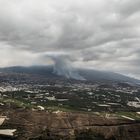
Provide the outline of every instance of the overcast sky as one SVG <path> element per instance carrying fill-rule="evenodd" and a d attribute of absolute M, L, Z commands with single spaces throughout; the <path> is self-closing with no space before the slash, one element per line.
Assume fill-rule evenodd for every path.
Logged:
<path fill-rule="evenodd" d="M 136 77 L 140 79 L 140 0 L 0 0 L 0 67 L 20 65 L 28 66 L 29 65 L 45 65 L 52 64 L 55 59 L 60 58 L 67 59 L 74 67 L 80 67 L 112 71 Z"/>

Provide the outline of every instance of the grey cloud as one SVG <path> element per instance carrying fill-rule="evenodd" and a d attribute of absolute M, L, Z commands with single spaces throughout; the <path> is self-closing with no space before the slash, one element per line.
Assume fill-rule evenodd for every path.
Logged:
<path fill-rule="evenodd" d="M 120 4 L 118 4 L 120 8 L 119 10 L 121 13 L 123 15 L 127 17 L 132 15 L 138 12 L 140 12 L 140 7 L 139 9 L 140 5 L 140 1 L 139 0 L 135 0 L 135 2 L 131 0 L 122 0 L 122 3 L 121 1 L 117 2 Z"/>
<path fill-rule="evenodd" d="M 138 65 L 140 52 L 139 50 L 140 38 L 140 15 L 139 8 L 140 4 L 139 0 L 131 1 L 133 0 L 75 0 L 66 1 L 64 0 L 43 0 L 23 0 L 19 2 L 19 0 L 0 0 L 0 47 L 1 61 L 0 66 L 17 65 L 23 64 L 22 61 L 24 61 L 24 65 L 37 64 L 49 64 L 56 59 L 52 56 L 56 55 L 55 57 L 66 59 L 71 66 L 86 67 L 116 71 L 123 73 L 135 75 L 135 73 L 140 76 L 137 71 L 140 71 L 140 66 Z M 51 56 L 50 59 L 46 59 L 46 58 L 50 52 Z M 14 51 L 14 56 L 10 54 Z M 16 60 L 18 56 L 19 61 Z M 64 58 L 64 54 L 66 54 L 65 58 Z"/>

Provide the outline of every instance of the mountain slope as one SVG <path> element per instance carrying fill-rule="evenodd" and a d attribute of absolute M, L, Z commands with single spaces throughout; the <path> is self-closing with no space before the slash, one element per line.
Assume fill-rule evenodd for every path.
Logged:
<path fill-rule="evenodd" d="M 122 82 L 128 82 L 139 83 L 140 81 L 140 80 L 129 77 L 118 73 L 111 72 L 105 71 L 89 70 L 79 70 L 79 74 L 83 76 L 87 79 L 93 81 L 101 81 L 105 82 L 108 81 L 112 82 L 110 81 L 119 82 L 117 81 Z"/>
<path fill-rule="evenodd" d="M 75 69 L 77 70 L 73 70 L 77 73 L 82 77 L 88 81 L 105 82 L 125 82 L 140 83 L 140 80 L 139 80 L 125 76 L 124 75 L 112 72 L 102 71 L 93 70 L 83 69 Z M 12 67 L 0 68 L 0 72 L 9 73 L 9 74 L 11 73 L 15 73 L 37 75 L 42 75 L 47 78 L 57 78 L 55 77 L 59 78 L 61 77 L 68 78 L 68 77 L 65 77 L 65 75 L 60 75 L 54 72 L 53 67 L 54 66 L 37 66 L 25 67 L 15 66 L 17 67 Z M 77 80 L 79 79 L 74 78 Z M 69 79 L 70 78 L 71 78 L 70 76 Z M 72 78 L 73 80 L 73 77 Z"/>

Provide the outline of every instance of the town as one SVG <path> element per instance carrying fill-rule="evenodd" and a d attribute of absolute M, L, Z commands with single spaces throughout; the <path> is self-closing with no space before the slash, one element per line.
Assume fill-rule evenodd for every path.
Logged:
<path fill-rule="evenodd" d="M 120 111 L 132 111 L 139 112 L 140 106 L 140 86 L 138 85 L 134 85 L 127 83 L 115 83 L 111 84 L 97 83 L 69 83 L 69 82 L 65 84 L 66 85 L 57 83 L 51 84 L 26 84 L 27 83 L 22 84 L 10 85 L 7 83 L 2 83 L 0 87 L 0 94 L 1 106 L 5 104 L 5 102 L 9 100 L 14 101 L 19 103 L 19 107 L 21 105 L 25 105 L 29 107 L 43 106 L 42 107 L 42 109 L 53 108 L 73 110 L 82 111 L 86 111 L 90 112 L 95 111 L 106 111 L 115 112 L 119 110 Z"/>

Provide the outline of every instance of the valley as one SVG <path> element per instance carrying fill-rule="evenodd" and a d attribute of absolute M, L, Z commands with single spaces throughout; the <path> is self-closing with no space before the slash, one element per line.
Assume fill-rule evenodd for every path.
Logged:
<path fill-rule="evenodd" d="M 82 80 L 68 79 L 64 77 L 60 76 L 46 76 L 39 74 L 35 74 L 11 72 L 2 72 L 0 75 L 0 116 L 6 116 L 4 123 L 0 126 L 0 130 L 6 129 L 11 129 L 16 130 L 11 138 L 11 135 L 10 138 L 4 135 L 1 135 L 2 139 L 9 140 L 7 139 L 26 140 L 58 140 L 62 139 L 73 140 L 89 139 L 94 140 L 124 140 L 124 134 L 127 140 L 138 140 L 140 137 L 139 133 L 140 127 L 140 87 L 139 83 L 132 82 L 118 81 L 109 81 Z"/>

